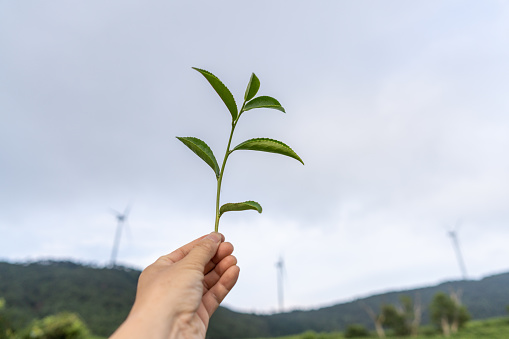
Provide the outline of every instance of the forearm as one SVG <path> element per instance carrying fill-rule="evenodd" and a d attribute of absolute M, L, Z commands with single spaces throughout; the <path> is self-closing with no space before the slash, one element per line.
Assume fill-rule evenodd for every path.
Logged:
<path fill-rule="evenodd" d="M 111 339 L 136 339 L 140 338 L 155 339 L 165 339 L 172 338 L 172 332 L 175 328 L 175 317 L 164 317 L 159 314 L 151 314 L 147 312 L 138 312 L 134 309 L 132 311 L 124 322 L 110 338 Z"/>

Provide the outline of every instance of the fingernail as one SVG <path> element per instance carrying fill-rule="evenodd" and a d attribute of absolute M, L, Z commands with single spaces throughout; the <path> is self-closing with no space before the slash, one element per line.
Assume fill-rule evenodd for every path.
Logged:
<path fill-rule="evenodd" d="M 213 232 L 206 236 L 208 237 L 205 237 L 217 243 L 219 243 L 221 240 L 221 236 L 220 234 L 216 232 Z"/>

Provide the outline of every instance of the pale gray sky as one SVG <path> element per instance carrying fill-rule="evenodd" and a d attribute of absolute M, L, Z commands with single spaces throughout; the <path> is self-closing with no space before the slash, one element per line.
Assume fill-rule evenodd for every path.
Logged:
<path fill-rule="evenodd" d="M 289 309 L 318 307 L 380 291 L 425 285 L 461 277 L 448 232 L 460 219 L 459 238 L 471 278 L 507 270 L 509 253 L 509 156 L 509 3 L 502 1 L 259 1 L 250 3 L 235 1 L 124 1 L 0 1 L 0 258 L 8 260 L 64 258 L 101 264 L 108 263 L 116 224 L 109 208 L 120 210 L 131 202 L 130 230 L 122 240 L 118 260 L 140 268 L 188 241 L 213 230 L 215 179 L 209 168 L 174 137 L 191 135 L 207 141 L 219 159 L 226 146 L 230 115 L 207 81 L 190 67 L 205 68 L 219 77 L 240 102 L 252 71 L 262 81 L 259 94 L 277 97 L 288 113 L 268 110 L 251 111 L 242 117 L 235 138 L 236 144 L 250 137 L 272 137 L 286 142 L 304 159 L 305 167 L 290 158 L 256 152 L 233 153 L 225 174 L 222 202 L 256 200 L 264 207 L 264 213 L 248 212 L 225 214 L 219 229 L 235 245 L 242 276 L 226 303 L 237 310 L 271 312 L 277 308 L 275 263 L 282 254 L 287 265 L 286 304 Z"/>

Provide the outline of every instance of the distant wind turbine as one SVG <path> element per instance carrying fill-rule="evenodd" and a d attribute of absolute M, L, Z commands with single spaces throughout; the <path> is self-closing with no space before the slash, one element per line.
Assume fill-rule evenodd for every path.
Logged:
<path fill-rule="evenodd" d="M 116 266 L 116 261 L 123 226 L 127 223 L 127 218 L 129 214 L 130 210 L 130 206 L 128 205 L 125 209 L 123 213 L 118 212 L 114 210 L 111 211 L 115 214 L 117 221 L 117 227 L 112 251 L 111 255 L 110 264 L 111 268 Z"/>
<path fill-rule="evenodd" d="M 281 312 L 283 312 L 284 308 L 284 278 L 285 270 L 284 261 L 282 256 L 280 256 L 279 260 L 276 264 L 277 274 L 278 298 L 279 310 Z"/>
<path fill-rule="evenodd" d="M 463 280 L 467 280 L 467 273 L 463 258 L 462 253 L 460 249 L 459 242 L 457 234 L 460 225 L 460 221 L 458 220 L 453 230 L 449 231 L 448 230 L 448 235 L 451 237 L 456 254 L 458 262 L 462 275 Z"/>

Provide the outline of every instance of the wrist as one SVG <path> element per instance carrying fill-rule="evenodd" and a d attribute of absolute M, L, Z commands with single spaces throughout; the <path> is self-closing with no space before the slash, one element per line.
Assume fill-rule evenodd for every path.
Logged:
<path fill-rule="evenodd" d="M 111 339 L 149 338 L 154 339 L 159 339 L 178 338 L 173 336 L 172 336 L 175 326 L 175 317 L 172 315 L 164 315 L 160 313 L 147 311 L 133 307 L 126 320 L 110 338 Z"/>

